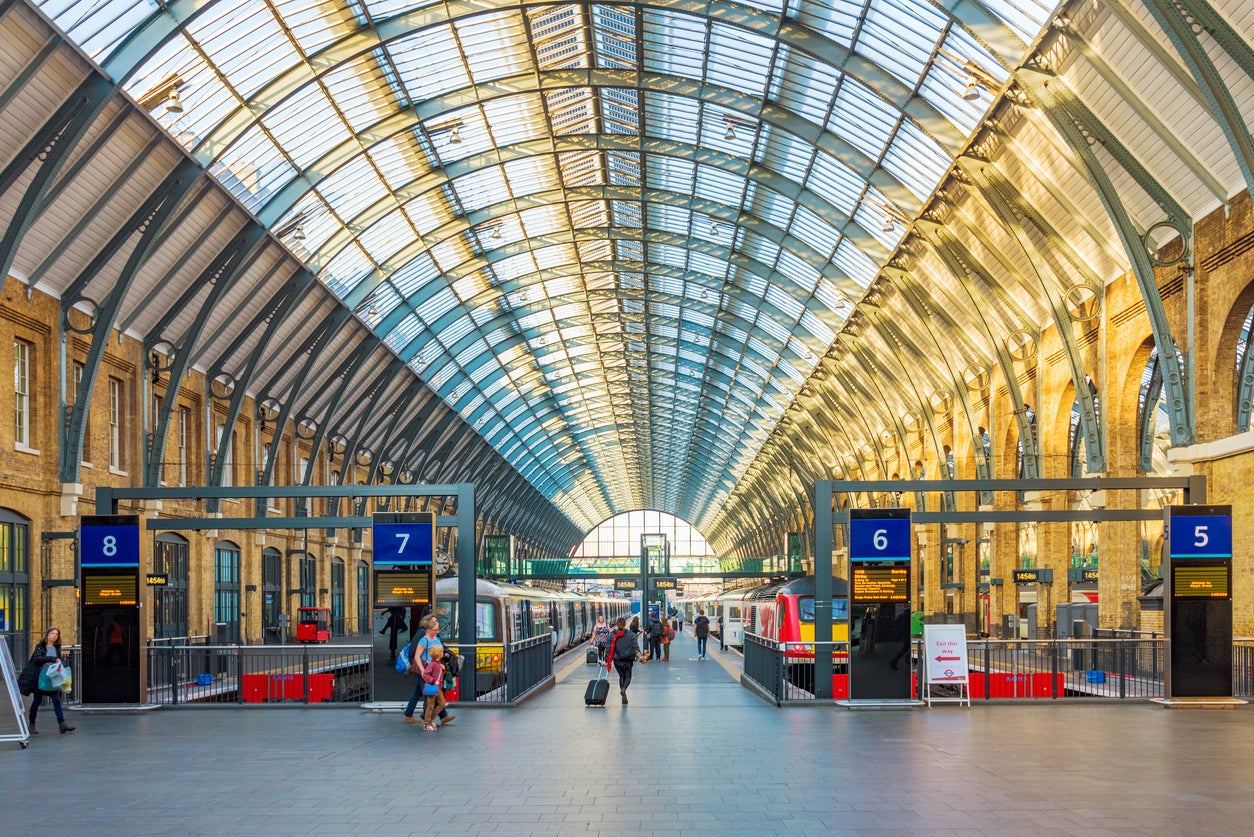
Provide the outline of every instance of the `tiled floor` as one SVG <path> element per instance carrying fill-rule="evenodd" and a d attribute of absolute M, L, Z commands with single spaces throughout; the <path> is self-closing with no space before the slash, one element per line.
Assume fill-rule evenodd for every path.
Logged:
<path fill-rule="evenodd" d="M 143 716 L 81 717 L 72 736 L 43 732 L 26 751 L 0 744 L 0 834 L 117 834 L 668 834 L 679 835 L 960 833 L 965 834 L 1249 834 L 1254 817 L 1254 710 L 1182 711 L 1149 704 L 1067 704 L 1052 702 L 878 712 L 826 707 L 775 709 L 755 698 L 716 660 L 698 663 L 688 633 L 677 641 L 672 662 L 637 666 L 628 707 L 618 703 L 616 687 L 605 709 L 585 709 L 581 694 L 593 669 L 572 661 L 559 664 L 559 685 L 517 710 L 457 709 L 457 722 L 435 734 L 401 722 L 399 715 L 311 709 L 166 710 Z"/>

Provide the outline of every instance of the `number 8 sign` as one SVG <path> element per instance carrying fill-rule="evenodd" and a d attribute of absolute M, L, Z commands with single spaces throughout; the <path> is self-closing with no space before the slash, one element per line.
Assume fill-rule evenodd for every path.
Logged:
<path fill-rule="evenodd" d="M 112 515 L 108 516 L 85 516 L 81 518 L 79 534 L 79 552 L 81 565 L 87 567 L 139 567 L 139 521 L 136 515 Z"/>

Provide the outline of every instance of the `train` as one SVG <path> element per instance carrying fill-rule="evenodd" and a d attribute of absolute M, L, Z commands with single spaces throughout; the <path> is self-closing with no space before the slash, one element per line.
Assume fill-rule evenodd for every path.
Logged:
<path fill-rule="evenodd" d="M 787 676 L 791 683 L 808 690 L 813 688 L 815 622 L 814 615 L 815 579 L 812 575 L 773 582 L 750 588 L 728 591 L 718 595 L 679 600 L 673 604 L 683 610 L 685 621 L 695 619 L 697 612 L 702 609 L 711 622 L 712 633 L 718 632 L 718 618 L 721 614 L 728 645 L 742 648 L 746 632 L 783 644 Z M 850 636 L 848 586 L 846 579 L 832 577 L 832 588 L 833 651 L 832 656 L 835 674 L 840 675 L 847 672 L 850 645 L 858 645 L 858 626 Z"/>
<path fill-rule="evenodd" d="M 506 647 L 521 640 L 551 635 L 554 656 L 590 639 L 598 615 L 604 615 L 611 625 L 619 617 L 630 617 L 630 600 L 623 598 L 599 597 L 564 591 L 552 591 L 521 584 L 476 579 L 476 692 L 482 695 L 504 684 L 504 655 Z M 436 615 L 440 622 L 440 634 L 455 648 L 459 634 L 458 578 L 449 576 L 436 582 Z"/>

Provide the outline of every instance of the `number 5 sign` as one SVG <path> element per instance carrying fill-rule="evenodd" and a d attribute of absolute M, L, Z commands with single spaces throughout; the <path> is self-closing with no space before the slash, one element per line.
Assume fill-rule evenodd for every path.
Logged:
<path fill-rule="evenodd" d="M 401 565 L 424 566 L 432 564 L 435 552 L 435 515 L 431 513 L 376 513 L 373 517 L 373 562 L 376 567 Z"/>
<path fill-rule="evenodd" d="M 1169 556 L 1174 559 L 1209 558 L 1221 557 L 1229 559 L 1232 555 L 1232 522 L 1230 506 L 1171 506 L 1167 511 L 1166 523 L 1168 528 Z"/>
<path fill-rule="evenodd" d="M 139 520 L 137 515 L 111 515 L 107 516 L 84 516 L 80 519 L 79 540 L 79 551 L 81 567 L 139 567 Z"/>
<path fill-rule="evenodd" d="M 849 559 L 853 561 L 909 561 L 911 557 L 910 518 L 909 509 L 901 508 L 886 509 L 850 509 L 850 524 Z"/>

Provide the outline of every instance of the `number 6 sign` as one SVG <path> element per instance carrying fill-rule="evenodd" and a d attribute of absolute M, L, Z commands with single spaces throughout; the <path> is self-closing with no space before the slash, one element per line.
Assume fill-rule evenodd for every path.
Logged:
<path fill-rule="evenodd" d="M 851 561 L 909 561 L 911 557 L 911 546 L 909 509 L 901 508 L 886 509 L 850 509 L 850 522 L 849 557 Z"/>

